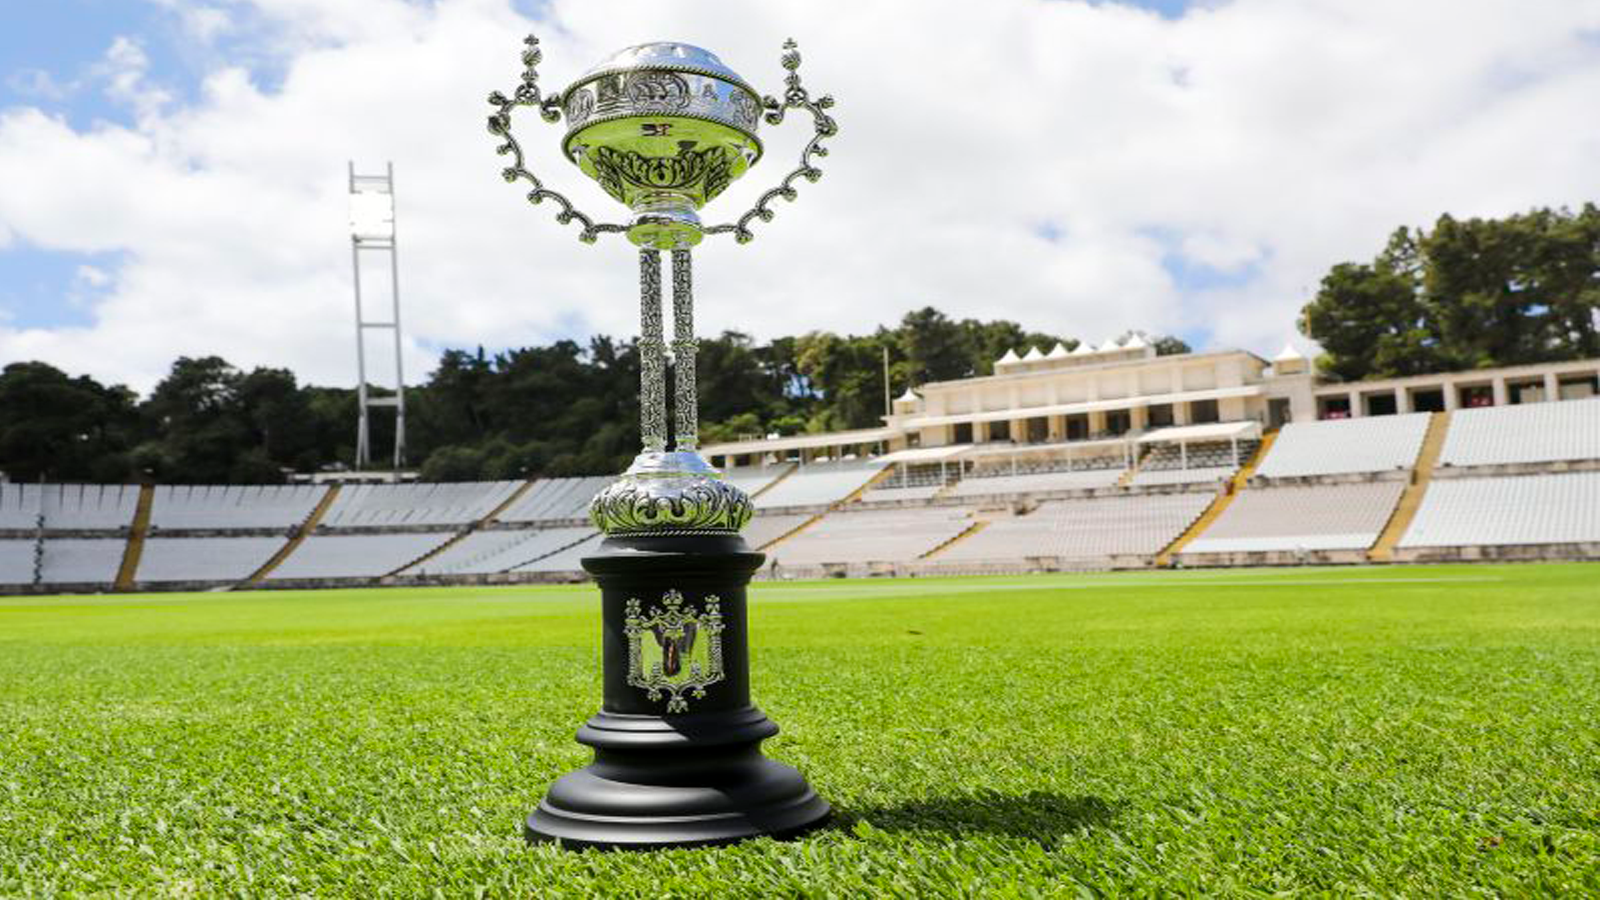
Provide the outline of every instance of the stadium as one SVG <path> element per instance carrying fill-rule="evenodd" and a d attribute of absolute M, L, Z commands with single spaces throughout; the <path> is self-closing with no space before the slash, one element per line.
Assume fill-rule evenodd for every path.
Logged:
<path fill-rule="evenodd" d="M 1242 0 L 1000 0 L 981 4 L 511 0 L 62 0 L 18 6 L 0 29 L 0 897 L 432 897 L 831 898 L 1600 896 L 1600 213 L 1598 9 L 1575 4 Z"/>
<path fill-rule="evenodd" d="M 763 577 L 794 578 L 984 574 L 1184 567 L 1600 558 L 1600 359 L 1361 382 L 1321 384 L 1292 346 L 1270 361 L 1241 350 L 1159 356 L 1136 335 L 1095 349 L 1027 348 L 998 360 L 992 376 L 929 384 L 899 397 L 881 429 L 712 444 L 704 452 L 758 504 L 745 539 L 770 557 Z M 588 503 L 611 477 L 585 477 L 466 483 L 366 483 L 315 485 L 0 485 L 0 590 L 21 593 L 568 581 L 584 577 L 579 562 L 602 538 L 587 516 Z"/>

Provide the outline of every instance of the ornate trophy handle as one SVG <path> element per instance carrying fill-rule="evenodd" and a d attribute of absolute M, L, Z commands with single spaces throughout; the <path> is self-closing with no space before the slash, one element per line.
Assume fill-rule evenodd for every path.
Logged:
<path fill-rule="evenodd" d="M 488 118 L 487 126 L 490 133 L 505 140 L 496 150 L 498 155 L 513 155 L 513 164 L 502 170 L 502 177 L 510 184 L 521 178 L 530 183 L 533 189 L 526 195 L 529 202 L 536 205 L 547 199 L 555 201 L 561 208 L 555 217 L 558 223 L 566 224 L 576 220 L 581 224 L 580 241 L 592 244 L 600 233 L 626 233 L 626 226 L 613 224 L 598 224 L 589 216 L 576 209 L 570 201 L 560 193 L 547 189 L 540 180 L 526 168 L 523 150 L 511 132 L 511 111 L 518 106 L 537 106 L 545 122 L 555 123 L 561 119 L 561 112 L 558 97 L 541 97 L 536 67 L 542 56 L 536 36 L 530 35 L 523 39 L 528 48 L 520 55 L 525 67 L 520 84 L 510 98 L 498 91 L 491 92 L 487 101 L 498 110 Z"/>
<path fill-rule="evenodd" d="M 815 133 L 802 152 L 799 166 L 784 177 L 778 186 L 763 193 L 754 206 L 732 223 L 716 225 L 705 229 L 705 234 L 733 233 L 737 242 L 746 244 L 756 236 L 748 227 L 754 218 L 769 223 L 776 214 L 768 205 L 779 196 L 792 203 L 798 195 L 793 181 L 802 177 L 811 182 L 817 182 L 823 171 L 812 164 L 812 156 L 822 157 L 828 155 L 828 149 L 821 144 L 823 140 L 836 134 L 838 129 L 835 120 L 823 111 L 834 105 L 832 96 L 824 95 L 812 100 L 801 83 L 798 71 L 801 59 L 796 42 L 791 38 L 785 42 L 781 64 L 788 72 L 785 78 L 786 90 L 782 102 L 771 96 L 764 97 L 765 121 L 774 126 L 781 124 L 787 110 L 797 108 L 810 112 L 814 121 Z"/>

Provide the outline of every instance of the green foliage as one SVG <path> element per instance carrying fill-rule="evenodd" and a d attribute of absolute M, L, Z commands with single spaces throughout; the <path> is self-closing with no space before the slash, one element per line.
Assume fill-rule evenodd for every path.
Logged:
<path fill-rule="evenodd" d="M 105 387 L 86 375 L 74 378 L 40 361 L 9 363 L 0 375 L 0 469 L 17 481 L 54 480 L 116 481 L 127 477 L 130 462 L 127 452 L 138 437 L 138 424 L 132 392 L 122 386 Z"/>
<path fill-rule="evenodd" d="M 784 727 L 767 752 L 802 769 L 838 812 L 833 825 L 802 840 L 644 854 L 573 853 L 522 844 L 519 824 L 554 778 L 589 761 L 572 732 L 600 703 L 595 593 L 592 586 L 0 598 L 0 896 L 1030 897 L 1039 896 L 1594 896 L 1600 893 L 1600 737 L 1588 712 L 1600 706 L 1600 566 L 1590 564 L 1229 571 L 766 585 L 751 590 L 755 699 Z"/>
<path fill-rule="evenodd" d="M 1412 375 L 1441 370 L 1482 368 L 1600 356 L 1600 208 L 1588 203 L 1579 211 L 1541 209 L 1500 220 L 1439 218 L 1432 231 L 1400 228 L 1371 264 L 1345 263 L 1335 266 L 1323 280 L 1317 296 L 1302 309 L 1300 330 L 1327 350 L 1321 366 L 1330 374 L 1348 380 Z"/>
<path fill-rule="evenodd" d="M 0 373 L 0 469 L 14 479 L 117 481 L 144 479 L 168 483 L 277 482 L 289 471 L 310 471 L 353 464 L 357 413 L 355 390 L 298 385 L 292 372 L 265 367 L 244 373 L 220 357 L 182 358 L 142 403 L 123 387 L 106 388 L 87 377 L 73 379 L 42 363 L 17 363 Z M 621 470 L 637 452 L 639 359 L 635 344 L 598 335 L 585 346 L 570 340 L 500 352 L 446 350 L 426 382 L 407 388 L 409 460 L 424 478 L 443 481 L 596 474 Z M 697 368 L 703 441 L 877 426 L 885 412 L 883 362 L 887 352 L 892 395 L 916 385 L 992 373 L 992 362 L 1012 348 L 1053 346 L 1059 339 L 1007 321 L 952 320 L 931 307 L 909 312 L 897 327 L 862 336 L 817 332 L 758 344 L 747 334 L 732 331 L 701 340 Z M 368 419 L 375 459 L 393 444 L 394 417 L 380 410 Z M 368 385 L 374 397 L 388 392 Z"/>

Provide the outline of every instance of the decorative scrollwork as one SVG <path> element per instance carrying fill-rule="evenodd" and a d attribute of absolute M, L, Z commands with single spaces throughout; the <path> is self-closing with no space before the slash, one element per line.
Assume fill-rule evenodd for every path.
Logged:
<path fill-rule="evenodd" d="M 700 150 L 681 148 L 675 157 L 648 157 L 632 150 L 620 151 L 602 145 L 592 149 L 592 161 L 600 184 L 609 195 L 621 202 L 628 202 L 627 184 L 644 189 L 689 189 L 699 184 L 706 200 L 713 198 L 724 190 L 732 180 L 729 151 L 721 147 L 710 147 Z"/>
<path fill-rule="evenodd" d="M 623 86 L 622 93 L 627 99 L 632 109 L 640 114 L 668 114 L 678 112 L 688 107 L 691 98 L 688 84 L 684 77 L 673 72 L 657 71 L 643 71 L 628 74 Z"/>
<path fill-rule="evenodd" d="M 717 594 L 704 596 L 698 612 L 676 588 L 663 593 L 660 606 L 652 606 L 647 613 L 638 597 L 626 601 L 624 628 L 628 649 L 627 685 L 643 690 L 651 702 L 667 699 L 667 714 L 688 712 L 688 699 L 704 699 L 707 688 L 723 680 L 725 676 L 721 637 L 725 627 Z"/>
<path fill-rule="evenodd" d="M 803 109 L 812 115 L 815 133 L 802 151 L 799 166 L 784 177 L 778 186 L 762 194 L 753 207 L 734 222 L 705 228 L 705 234 L 733 233 L 738 243 L 747 243 L 755 237 L 749 226 L 752 221 L 770 222 L 775 214 L 769 203 L 780 197 L 791 202 L 798 196 L 794 183 L 799 177 L 814 183 L 821 177 L 823 171 L 812 162 L 813 157 L 825 157 L 829 152 L 822 142 L 838 132 L 837 123 L 824 111 L 835 105 L 832 96 L 822 95 L 813 100 L 801 83 L 798 70 L 801 60 L 795 40 L 790 39 L 785 42 L 781 64 L 788 73 L 785 78 L 786 89 L 782 101 L 770 96 L 764 97 L 765 121 L 774 126 L 781 124 L 789 109 Z"/>
<path fill-rule="evenodd" d="M 521 57 L 525 67 L 520 84 L 509 97 L 500 91 L 493 91 L 487 101 L 497 109 L 487 120 L 488 132 L 505 141 L 495 149 L 498 155 L 512 155 L 512 164 L 502 169 L 502 177 L 510 184 L 522 179 L 533 186 L 527 195 L 528 202 L 537 205 L 548 199 L 558 204 L 560 208 L 555 217 L 558 223 L 565 224 L 576 221 L 580 226 L 579 240 L 589 243 L 594 242 L 600 233 L 624 233 L 627 226 L 596 223 L 592 218 L 576 209 L 568 199 L 558 192 L 547 189 L 537 177 L 527 169 L 524 152 L 512 132 L 512 111 L 519 106 L 537 106 L 544 121 L 553 123 L 560 120 L 562 113 L 559 97 L 543 97 L 538 86 L 537 65 L 542 56 L 536 36 L 528 35 L 524 41 L 526 48 Z"/>
<path fill-rule="evenodd" d="M 607 534 L 658 534 L 672 530 L 693 530 L 698 533 L 717 534 L 736 534 L 753 516 L 752 502 L 742 490 L 718 478 L 702 476 L 637 477 L 625 475 L 595 496 L 591 502 L 590 515 L 594 525 Z"/>

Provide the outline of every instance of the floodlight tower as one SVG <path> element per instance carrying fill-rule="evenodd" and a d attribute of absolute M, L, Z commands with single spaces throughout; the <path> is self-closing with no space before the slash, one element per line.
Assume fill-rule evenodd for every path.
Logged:
<path fill-rule="evenodd" d="M 358 387 L 358 428 L 355 465 L 358 470 L 366 469 L 372 461 L 368 410 L 374 407 L 391 407 L 395 409 L 395 429 L 393 468 L 397 471 L 403 466 L 405 458 L 405 392 L 403 372 L 401 320 L 399 299 L 393 164 L 388 162 L 382 175 L 357 175 L 352 160 L 348 168 L 350 203 L 350 227 L 356 320 Z M 386 329 L 392 332 L 395 384 L 393 397 L 371 397 L 368 390 L 365 335 L 371 329 Z M 361 270 L 363 252 L 386 254 L 389 268 L 390 305 L 388 319 L 369 319 L 363 303 Z"/>

